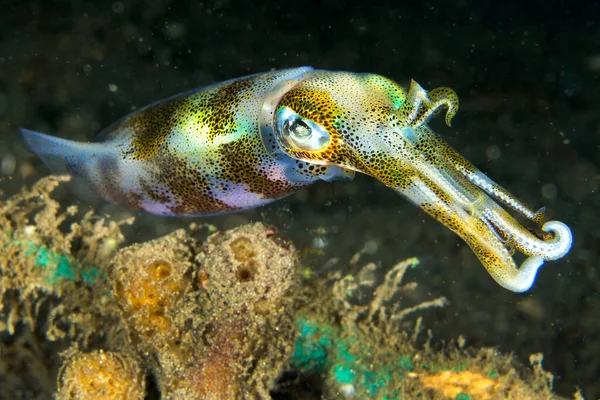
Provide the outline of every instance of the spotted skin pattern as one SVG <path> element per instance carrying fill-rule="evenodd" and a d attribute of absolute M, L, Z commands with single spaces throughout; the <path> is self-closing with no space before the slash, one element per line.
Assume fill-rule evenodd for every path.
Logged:
<path fill-rule="evenodd" d="M 545 261 L 559 259 L 569 252 L 572 241 L 571 231 L 559 221 L 544 222 L 544 209 L 532 210 L 473 166 L 428 127 L 427 123 L 434 115 L 444 111 L 447 126 L 457 113 L 459 102 L 456 93 L 448 88 L 438 88 L 428 92 L 412 80 L 407 91 L 392 80 L 378 75 L 325 71 L 301 67 L 253 75 L 216 84 L 172 97 L 138 110 L 107 128 L 95 143 L 78 143 L 24 130 L 22 134 L 26 144 L 56 172 L 68 172 L 84 180 L 106 199 L 155 214 L 181 216 L 203 216 L 237 211 L 263 205 L 284 197 L 319 180 L 349 180 L 358 172 L 370 175 L 404 196 L 461 237 L 472 249 L 494 279 L 505 288 L 518 292 L 527 291 L 533 284 L 538 270 Z M 541 232 L 529 230 L 498 204 L 508 207 L 532 224 L 542 225 Z M 515 249 L 528 257 L 519 268 L 512 258 Z"/>

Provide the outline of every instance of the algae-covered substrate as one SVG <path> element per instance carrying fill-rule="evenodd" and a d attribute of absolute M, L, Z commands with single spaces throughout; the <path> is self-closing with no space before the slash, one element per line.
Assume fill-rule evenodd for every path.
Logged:
<path fill-rule="evenodd" d="M 418 285 L 404 280 L 405 271 L 418 265 L 418 259 L 407 259 L 393 267 L 361 262 L 359 253 L 345 270 L 325 274 L 303 268 L 300 253 L 273 228 L 256 222 L 223 232 L 212 232 L 209 226 L 193 225 L 154 240 L 125 247 L 121 226 L 134 220 L 112 221 L 89 212 L 82 216 L 75 206 L 59 204 L 49 195 L 66 177 L 50 177 L 0 203 L 0 399 L 199 399 L 507 399 L 552 399 L 552 375 L 542 369 L 542 355 L 531 355 L 531 366 L 524 366 L 492 349 L 469 349 L 459 337 L 455 343 L 438 344 L 418 317 L 432 307 L 444 307 L 446 300 L 438 297 L 409 307 L 403 301 Z"/>

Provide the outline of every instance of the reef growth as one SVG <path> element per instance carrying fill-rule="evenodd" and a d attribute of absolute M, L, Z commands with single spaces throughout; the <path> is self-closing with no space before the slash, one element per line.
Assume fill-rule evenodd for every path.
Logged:
<path fill-rule="evenodd" d="M 468 350 L 456 344 L 436 348 L 421 338 L 421 320 L 408 319 L 409 315 L 446 304 L 443 297 L 410 305 L 403 301 L 418 285 L 404 282 L 406 272 L 417 265 L 418 259 L 408 259 L 383 274 L 379 265 L 371 262 L 360 268 L 355 256 L 347 272 L 304 274 L 295 246 L 261 223 L 249 224 L 200 239 L 200 229 L 177 230 L 161 238 L 120 248 L 124 238 L 120 228 L 133 220 L 113 222 L 89 213 L 79 216 L 76 206 L 62 207 L 49 195 L 66 177 L 50 177 L 0 203 L 0 398 L 59 399 L 268 399 L 310 398 L 345 399 L 454 398 L 459 399 L 552 398 L 551 375 L 541 369 L 541 358 L 535 358 L 533 371 L 528 371 L 492 349 Z"/>

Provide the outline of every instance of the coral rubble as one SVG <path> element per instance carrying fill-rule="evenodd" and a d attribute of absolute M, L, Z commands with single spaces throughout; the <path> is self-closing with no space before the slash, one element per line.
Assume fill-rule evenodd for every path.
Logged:
<path fill-rule="evenodd" d="M 302 274 L 297 250 L 273 230 L 260 222 L 213 234 L 201 242 L 197 230 L 179 230 L 158 239 L 118 249 L 124 238 L 120 228 L 131 221 L 112 222 L 88 213 L 78 219 L 76 206 L 64 209 L 49 195 L 66 177 L 50 177 L 0 203 L 0 398 L 57 399 L 280 399 L 299 398 L 308 386 L 303 398 L 352 399 L 447 398 L 466 399 L 527 398 L 552 398 L 551 375 L 541 369 L 541 358 L 532 359 L 533 371 L 525 372 L 513 360 L 490 349 L 466 350 L 456 344 L 436 349 L 420 339 L 420 318 L 415 327 L 408 315 L 447 304 L 443 297 L 410 305 L 404 301 L 416 288 L 416 282 L 403 283 L 407 269 L 417 266 L 418 259 L 408 259 L 383 274 L 374 262 L 358 269 L 356 256 L 350 268 L 356 273 L 344 275 L 339 271 L 323 278 L 320 273 Z"/>

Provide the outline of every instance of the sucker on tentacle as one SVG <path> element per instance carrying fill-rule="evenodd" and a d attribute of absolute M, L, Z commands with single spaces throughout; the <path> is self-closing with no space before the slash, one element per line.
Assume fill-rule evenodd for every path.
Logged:
<path fill-rule="evenodd" d="M 534 211 L 469 163 L 426 124 L 435 115 L 445 109 L 445 122 L 449 126 L 458 109 L 458 96 L 449 88 L 438 88 L 428 92 L 413 80 L 407 91 L 393 81 L 378 75 L 314 70 L 309 66 L 252 75 L 219 83 L 171 97 L 143 108 L 118 121 L 99 134 L 97 143 L 78 143 L 22 129 L 24 141 L 54 172 L 68 172 L 82 179 L 105 199 L 155 214 L 179 216 L 204 216 L 237 211 L 260 206 L 284 197 L 319 180 L 350 180 L 356 171 L 372 176 L 407 198 L 457 234 L 469 245 L 493 278 L 505 288 L 519 292 L 527 290 L 533 285 L 537 272 L 544 262 L 565 257 L 572 245 L 572 233 L 566 225 L 557 221 L 544 222 L 544 208 Z M 547 236 L 532 233 L 499 205 L 495 199 L 536 224 Z M 515 249 L 528 257 L 518 269 L 512 257 Z"/>

